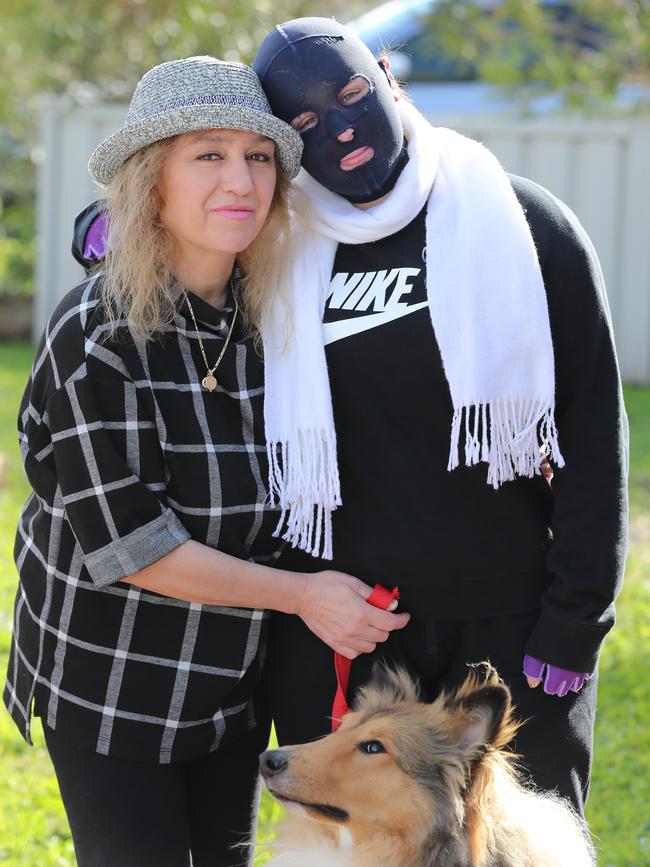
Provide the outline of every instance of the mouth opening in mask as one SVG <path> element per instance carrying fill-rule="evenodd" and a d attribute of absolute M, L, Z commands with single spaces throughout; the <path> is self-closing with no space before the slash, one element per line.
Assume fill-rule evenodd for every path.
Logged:
<path fill-rule="evenodd" d="M 343 196 L 352 204 L 367 204 L 384 197 L 393 189 L 401 173 L 408 162 L 408 154 L 405 142 L 404 145 L 393 167 L 393 170 L 382 183 L 373 173 L 369 165 L 362 166 L 357 170 L 366 186 L 366 192 L 355 195 L 349 195 Z"/>

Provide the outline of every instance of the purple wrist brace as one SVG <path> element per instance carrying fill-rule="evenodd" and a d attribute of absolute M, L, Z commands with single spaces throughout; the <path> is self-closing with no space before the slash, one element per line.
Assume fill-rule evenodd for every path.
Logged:
<path fill-rule="evenodd" d="M 523 672 L 526 677 L 544 681 L 544 692 L 550 695 L 565 696 L 570 690 L 578 693 L 586 681 L 593 676 L 589 673 L 571 671 L 544 662 L 526 654 L 524 658 Z"/>

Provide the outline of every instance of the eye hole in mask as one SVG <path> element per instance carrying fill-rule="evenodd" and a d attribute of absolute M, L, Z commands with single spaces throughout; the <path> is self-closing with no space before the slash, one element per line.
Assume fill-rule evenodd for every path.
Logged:
<path fill-rule="evenodd" d="M 354 105 L 367 97 L 372 91 L 372 86 L 369 80 L 363 75 L 356 75 L 350 79 L 340 91 L 337 98 L 338 103 L 343 107 Z M 291 121 L 291 124 L 301 135 L 315 128 L 319 125 L 320 121 L 318 114 L 313 111 L 306 111 L 301 113 Z"/>

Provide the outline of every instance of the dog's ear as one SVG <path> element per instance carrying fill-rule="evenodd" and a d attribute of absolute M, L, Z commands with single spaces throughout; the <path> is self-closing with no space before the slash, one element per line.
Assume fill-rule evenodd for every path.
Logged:
<path fill-rule="evenodd" d="M 402 665 L 391 667 L 383 663 L 373 662 L 370 684 L 380 690 L 395 703 L 403 701 L 417 701 L 419 697 L 419 689 L 417 683 Z"/>
<path fill-rule="evenodd" d="M 504 723 L 509 718 L 511 702 L 509 690 L 502 684 L 493 684 L 488 686 L 480 687 L 460 700 L 456 707 L 454 715 L 460 720 L 459 733 L 459 745 L 464 754 L 478 758 L 482 755 L 487 746 L 501 746 L 500 734 Z"/>
<path fill-rule="evenodd" d="M 444 697 L 444 703 L 447 711 L 455 720 L 456 739 L 463 753 L 476 759 L 480 758 L 488 746 L 500 749 L 510 741 L 520 725 L 513 720 L 511 696 L 508 688 L 499 677 L 493 666 L 488 661 L 471 666 L 472 670 L 464 682 L 455 693 Z"/>
<path fill-rule="evenodd" d="M 362 710 L 372 707 L 385 706 L 404 701 L 413 702 L 418 701 L 419 697 L 418 687 L 403 667 L 391 668 L 382 663 L 374 662 L 372 667 L 370 681 L 358 691 L 354 703 L 354 710 Z"/>

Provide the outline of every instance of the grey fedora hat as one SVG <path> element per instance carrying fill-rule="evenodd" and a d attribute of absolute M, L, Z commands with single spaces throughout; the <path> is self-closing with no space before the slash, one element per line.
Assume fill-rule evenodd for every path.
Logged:
<path fill-rule="evenodd" d="M 148 71 L 138 83 L 129 107 L 124 127 L 101 143 L 91 156 L 88 167 L 92 177 L 101 184 L 108 184 L 122 164 L 137 151 L 157 141 L 183 133 L 212 128 L 230 128 L 253 132 L 266 136 L 275 142 L 280 163 L 287 175 L 292 178 L 299 172 L 302 152 L 302 138 L 293 128 L 273 115 L 256 73 L 244 64 L 224 61 L 208 56 L 199 56 L 162 63 Z"/>

